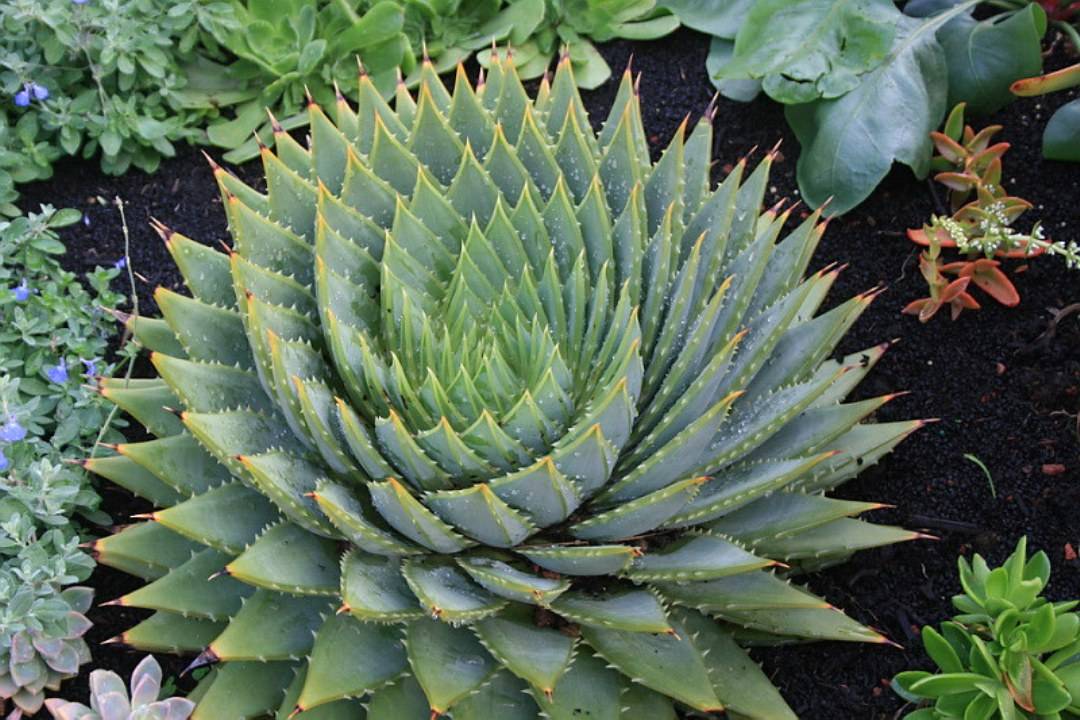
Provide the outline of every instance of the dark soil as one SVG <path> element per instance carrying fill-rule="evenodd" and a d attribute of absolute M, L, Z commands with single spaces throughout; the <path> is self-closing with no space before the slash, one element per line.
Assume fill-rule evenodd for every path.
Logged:
<path fill-rule="evenodd" d="M 984 308 L 954 321 L 938 316 L 925 326 L 899 310 L 925 292 L 914 246 L 901 235 L 906 227 L 919 227 L 936 208 L 930 186 L 901 166 L 864 205 L 831 223 L 813 263 L 814 268 L 833 262 L 848 263 L 833 292 L 833 303 L 880 284 L 888 287 L 844 341 L 841 350 L 849 353 L 891 338 L 900 338 L 859 391 L 867 397 L 897 390 L 912 391 L 881 409 L 879 419 L 940 418 L 838 492 L 842 497 L 882 501 L 896 507 L 878 512 L 875 520 L 922 529 L 941 538 L 861 553 L 851 562 L 812 577 L 810 586 L 859 620 L 880 629 L 903 647 L 826 643 L 754 651 L 799 716 L 808 720 L 892 718 L 902 705 L 886 685 L 901 669 L 930 666 L 916 635 L 920 625 L 939 622 L 951 612 L 950 598 L 957 590 L 955 557 L 979 552 L 995 563 L 1004 559 L 1021 535 L 1028 534 L 1031 548 L 1047 551 L 1053 566 L 1051 598 L 1080 597 L 1080 520 L 1080 314 L 1053 321 L 1055 311 L 1080 301 L 1080 273 L 1067 272 L 1062 261 L 1045 258 L 1009 266 L 1023 301 L 1011 310 L 985 299 Z M 22 204 L 28 208 L 46 202 L 86 212 L 87 225 L 65 232 L 67 268 L 79 272 L 116 260 L 124 252 L 118 214 L 107 202 L 117 195 L 124 199 L 131 231 L 133 267 L 146 282 L 138 288 L 143 313 L 155 311 L 151 294 L 155 286 L 179 287 L 179 275 L 148 222 L 151 216 L 194 238 L 213 244 L 226 237 L 224 219 L 211 173 L 196 149 L 183 149 L 153 177 L 135 171 L 119 178 L 101 176 L 94 163 L 68 162 L 58 168 L 54 180 L 25 188 Z M 1007 181 L 1013 194 L 1032 199 L 1051 236 L 1069 239 L 1080 233 L 1080 166 L 1043 161 L 1039 151 L 1040 133 L 1052 110 L 1071 96 L 1022 100 L 977 125 L 999 122 L 1012 148 L 1005 159 Z M 658 43 L 615 43 L 600 49 L 614 68 L 622 68 L 633 50 L 635 70 L 641 71 L 645 127 L 658 151 L 685 115 L 699 116 L 714 93 L 703 72 L 708 40 L 686 30 Z M 799 146 L 786 127 L 781 107 L 761 98 L 748 105 L 720 100 L 716 126 L 717 173 L 755 148 L 770 148 L 780 139 L 785 157 L 775 170 L 769 201 L 798 197 L 793 175 Z M 121 607 L 92 610 L 94 665 L 129 673 L 139 657 L 96 643 L 131 626 L 141 613 Z M 136 588 L 139 582 L 101 567 L 91 580 L 102 601 Z M 595 121 L 602 120 L 615 93 L 616 78 L 585 97 Z M 105 508 L 121 521 L 135 509 L 121 491 L 104 489 Z M 75 698 L 85 693 L 85 676 L 65 687 L 65 694 Z M 977 465 L 963 457 L 970 452 L 992 473 L 992 485 Z M 260 170 L 249 165 L 238 171 L 254 179 Z M 1063 64 L 1059 51 L 1047 65 Z M 175 674 L 183 662 L 168 665 Z"/>

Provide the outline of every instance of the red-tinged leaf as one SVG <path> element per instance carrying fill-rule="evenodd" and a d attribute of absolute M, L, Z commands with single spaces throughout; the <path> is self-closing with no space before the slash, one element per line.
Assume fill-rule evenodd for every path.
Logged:
<path fill-rule="evenodd" d="M 965 292 L 968 286 L 971 281 L 971 277 L 961 276 L 948 284 L 942 292 L 940 298 L 941 303 L 952 302 L 956 297 Z"/>
<path fill-rule="evenodd" d="M 1064 464 L 1052 463 L 1046 463 L 1048 464 L 1043 464 L 1041 470 L 1044 475 L 1053 476 L 1063 474 L 1067 469 Z"/>
<path fill-rule="evenodd" d="M 968 153 L 965 148 L 953 139 L 945 134 L 936 131 L 929 134 L 940 156 L 954 164 L 958 164 L 967 157 Z"/>
<path fill-rule="evenodd" d="M 907 234 L 908 238 L 915 243 L 921 246 L 930 247 L 930 240 L 925 228 L 920 229 L 908 229 Z M 936 233 L 939 246 L 944 247 L 955 247 L 955 243 L 944 229 L 938 228 Z"/>
<path fill-rule="evenodd" d="M 976 310 L 981 308 L 981 306 L 971 294 L 967 292 L 963 292 L 954 299 L 953 304 L 959 304 L 965 309 L 969 309 Z"/>
<path fill-rule="evenodd" d="M 1001 304 L 1011 308 L 1015 306 L 1020 302 L 1020 297 L 1015 287 L 1008 278 L 998 267 L 999 263 L 995 260 L 981 259 L 972 263 L 973 267 L 969 275 L 977 286 Z"/>
<path fill-rule="evenodd" d="M 941 265 L 939 269 L 943 272 L 956 275 L 963 275 L 963 270 L 971 265 L 971 261 L 957 261 Z"/>
<path fill-rule="evenodd" d="M 935 301 L 930 298 L 924 298 L 913 301 L 903 308 L 902 314 L 917 315 L 919 320 L 924 323 L 928 321 L 937 311 L 941 306 L 940 302 Z"/>
<path fill-rule="evenodd" d="M 968 192 L 975 188 L 979 181 L 978 177 L 970 174 L 957 172 L 943 172 L 935 175 L 934 179 L 938 182 L 953 190 L 964 192 Z"/>
<path fill-rule="evenodd" d="M 950 302 L 951 317 L 954 322 L 965 309 L 979 309 L 980 305 L 968 292 L 962 292 Z"/>
<path fill-rule="evenodd" d="M 1019 96 L 1036 96 L 1069 88 L 1080 84 L 1080 62 L 1053 72 L 1034 77 L 1015 81 L 1009 88 L 1012 93 Z"/>
<path fill-rule="evenodd" d="M 971 138 L 971 140 L 965 142 L 965 147 L 972 153 L 979 153 L 989 147 L 991 138 L 1003 129 L 1001 125 L 992 125 L 983 128 Z M 1008 143 L 999 143 L 999 145 L 1004 145 L 1006 150 L 1008 147 Z"/>

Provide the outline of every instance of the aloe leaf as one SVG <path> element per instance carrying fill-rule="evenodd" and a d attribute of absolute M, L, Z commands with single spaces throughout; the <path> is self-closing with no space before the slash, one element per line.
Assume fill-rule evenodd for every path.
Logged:
<path fill-rule="evenodd" d="M 473 621 L 497 613 L 505 606 L 506 602 L 493 595 L 476 583 L 454 563 L 444 560 L 426 559 L 406 559 L 402 566 L 402 574 L 409 588 L 430 616 L 448 623 L 456 624 Z"/>
<path fill-rule="evenodd" d="M 280 523 L 269 528 L 225 567 L 229 575 L 247 584 L 293 594 L 314 595 L 336 595 L 340 584 L 339 554 L 335 543 L 290 523 Z"/>
<path fill-rule="evenodd" d="M 702 654 L 716 693 L 728 710 L 750 718 L 793 720 L 797 717 L 785 702 L 770 680 L 758 666 L 733 639 L 730 635 L 705 616 L 691 611 L 676 611 L 675 616 L 679 618 Z"/>
<path fill-rule="evenodd" d="M 221 572 L 232 557 L 207 547 L 157 580 L 119 598 L 115 603 L 124 606 L 144 608 L 180 614 L 187 617 L 216 621 L 225 621 L 237 613 L 245 599 L 253 592 L 253 588 L 229 577 L 210 577 Z"/>
<path fill-rule="evenodd" d="M 277 510 L 263 495 L 248 488 L 239 482 L 232 482 L 210 490 L 172 507 L 152 513 L 152 519 L 173 531 L 207 546 L 235 555 L 253 541 L 263 529 L 279 517 Z"/>
<path fill-rule="evenodd" d="M 409 625 L 406 634 L 406 644 L 410 666 L 427 699 L 432 712 L 444 714 L 458 702 L 482 686 L 497 669 L 497 665 L 472 633 L 467 629 L 431 620 L 419 620 Z"/>
<path fill-rule="evenodd" d="M 121 634 L 116 640 L 130 647 L 147 652 L 192 653 L 200 652 L 225 629 L 227 623 L 187 617 L 169 612 L 157 612 Z"/>
<path fill-rule="evenodd" d="M 552 605 L 552 610 L 576 623 L 604 628 L 643 633 L 673 633 L 664 609 L 655 595 L 646 590 L 628 590 L 624 591 L 612 591 L 600 596 L 591 596 L 579 591 L 573 591 L 562 595 Z"/>
<path fill-rule="evenodd" d="M 453 716 L 459 720 L 484 720 L 495 717 L 508 720 L 532 720 L 537 717 L 538 710 L 536 705 L 527 694 L 524 683 L 513 675 L 501 670 L 477 692 L 458 702 L 454 707 Z"/>
<path fill-rule="evenodd" d="M 653 635 L 587 626 L 582 629 L 584 639 L 595 649 L 598 654 L 637 682 L 667 695 L 698 710 L 709 713 L 723 711 L 723 705 L 716 695 L 702 654 L 686 630 L 679 623 L 671 623 L 673 633 Z"/>
<path fill-rule="evenodd" d="M 313 596 L 293 596 L 259 588 L 247 599 L 240 611 L 230 622 L 225 631 L 210 644 L 208 650 L 218 659 L 229 661 L 236 660 L 261 662 L 295 659 L 303 656 L 311 650 L 315 630 L 322 624 L 323 618 L 334 610 L 328 598 Z"/>
<path fill-rule="evenodd" d="M 527 682 L 545 696 L 551 696 L 573 659 L 575 644 L 573 639 L 552 628 L 538 627 L 526 610 L 517 608 L 480 621 L 474 627 L 476 634 L 487 650 L 504 666 L 514 674 Z"/>
<path fill-rule="evenodd" d="M 129 458 L 122 455 L 114 456 L 90 458 L 82 463 L 85 469 L 103 477 L 124 488 L 138 497 L 145 499 L 157 508 L 173 506 L 185 498 L 169 485 L 161 481 L 153 474 Z"/>
<path fill-rule="evenodd" d="M 431 713 L 424 692 L 411 674 L 387 687 L 373 693 L 367 707 L 366 720 L 430 720 Z"/>
<path fill-rule="evenodd" d="M 188 560 L 200 548 L 199 544 L 157 522 L 145 522 L 127 526 L 112 535 L 92 541 L 91 548 L 95 558 L 99 563 L 148 580 L 159 578 Z"/>
<path fill-rule="evenodd" d="M 552 720 L 575 720 L 583 715 L 598 720 L 620 720 L 620 696 L 623 689 L 619 673 L 607 668 L 605 662 L 586 651 L 576 655 L 570 668 L 551 694 L 533 692 L 533 696 L 543 713 Z"/>
<path fill-rule="evenodd" d="M 628 570 L 624 573 L 625 577 L 635 582 L 652 581 L 672 581 L 709 580 L 759 569 L 773 565 L 775 561 L 757 556 L 720 537 L 708 534 L 689 536 L 657 551 L 647 553 L 636 559 Z"/>
<path fill-rule="evenodd" d="M 519 553 L 541 567 L 556 573 L 580 576 L 593 576 L 615 574 L 629 566 L 637 552 L 634 548 L 624 545 L 593 545 L 539 546 L 524 546 L 518 549 Z"/>
<path fill-rule="evenodd" d="M 192 720 L 215 720 L 226 717 L 235 718 L 257 717 L 271 713 L 277 709 L 294 674 L 294 662 L 231 662 L 216 670 L 212 678 L 205 678 L 204 682 L 209 681 L 209 687 L 200 693 L 199 701 Z"/>
<path fill-rule="evenodd" d="M 341 586 L 342 608 L 362 621 L 388 623 L 414 619 L 423 617 L 424 611 L 402 576 L 400 559 L 350 551 L 342 559 Z"/>
<path fill-rule="evenodd" d="M 478 584 L 494 594 L 517 602 L 547 606 L 556 598 L 571 587 L 568 580 L 543 577 L 530 574 L 500 560 L 478 556 L 457 559 L 458 565 Z"/>
<path fill-rule="evenodd" d="M 381 687 L 400 677 L 407 667 L 405 650 L 399 633 L 389 626 L 364 623 L 348 615 L 334 615 L 329 617 L 317 632 L 309 660 L 303 687 L 295 704 L 305 711 L 346 697 L 360 697 Z"/>

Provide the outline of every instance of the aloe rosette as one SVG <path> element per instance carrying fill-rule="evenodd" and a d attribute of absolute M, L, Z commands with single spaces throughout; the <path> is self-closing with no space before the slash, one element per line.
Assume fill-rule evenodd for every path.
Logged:
<path fill-rule="evenodd" d="M 634 82 L 627 70 L 606 123 L 593 133 L 565 58 L 532 100 L 504 56 L 474 89 L 460 68 L 451 94 L 427 63 L 415 98 L 401 89 L 392 109 L 363 76 L 356 110 L 340 98 L 329 115 L 311 105 L 309 148 L 279 130 L 273 150 L 264 147 L 265 193 L 215 166 L 229 221 L 233 249 L 225 254 L 160 227 L 192 295 L 157 290 L 162 319 L 130 318 L 127 324 L 151 355 L 158 379 L 106 382 L 102 391 L 157 436 L 88 465 L 162 508 L 94 545 L 100 561 L 151 581 L 116 602 L 157 611 L 116 640 L 143 650 L 199 653 L 194 665 L 215 665 L 194 693 L 196 718 L 456 718 L 670 718 L 686 710 L 773 719 L 795 717 L 742 646 L 817 638 L 884 643 L 881 636 L 787 579 L 793 574 L 843 560 L 861 548 L 910 539 L 916 534 L 855 519 L 878 504 L 830 499 L 823 494 L 887 452 L 919 422 L 861 423 L 892 396 L 842 403 L 885 351 L 885 344 L 837 360 L 829 357 L 844 332 L 870 303 L 873 291 L 816 314 L 838 272 L 834 267 L 803 277 L 823 228 L 814 213 L 785 236 L 786 213 L 760 211 L 772 155 L 745 173 L 742 162 L 715 189 L 710 185 L 711 111 L 690 131 L 685 122 L 658 161 L 651 163 Z"/>

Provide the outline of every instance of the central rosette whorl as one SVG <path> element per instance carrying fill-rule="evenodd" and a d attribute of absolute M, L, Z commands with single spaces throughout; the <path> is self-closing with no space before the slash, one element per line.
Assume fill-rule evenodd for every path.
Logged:
<path fill-rule="evenodd" d="M 161 378 L 106 382 L 105 393 L 157 436 L 87 465 L 163 508 L 94 545 L 100 559 L 150 581 L 118 602 L 158 611 L 122 638 L 146 650 L 202 651 L 196 663 L 221 663 L 201 686 L 195 720 L 262 716 L 404 718 L 452 713 L 455 719 L 675 717 L 676 707 L 775 719 L 795 717 L 737 643 L 816 638 L 880 642 L 883 638 L 773 571 L 789 564 L 810 568 L 841 561 L 860 548 L 913 538 L 913 534 L 853 519 L 877 504 L 830 499 L 823 494 L 887 452 L 917 423 L 860 423 L 891 396 L 843 403 L 886 346 L 831 360 L 837 342 L 873 296 L 864 294 L 818 314 L 837 271 L 804 275 L 822 229 L 814 213 L 785 235 L 786 214 L 761 210 L 772 153 L 750 174 L 741 161 L 715 189 L 711 182 L 712 111 L 689 132 L 683 124 L 657 162 L 651 162 L 633 80 L 627 71 L 603 130 L 592 132 L 566 58 L 532 101 L 505 56 L 475 89 L 460 69 L 452 95 L 425 62 L 415 100 L 401 85 L 392 109 L 367 77 L 360 77 L 357 109 L 340 99 L 331 119 L 312 104 L 308 148 L 277 127 L 273 149 L 262 148 L 267 191 L 259 192 L 217 167 L 233 242 L 228 255 L 162 229 L 192 296 L 161 289 L 156 297 L 164 319 L 131 319 Z"/>

